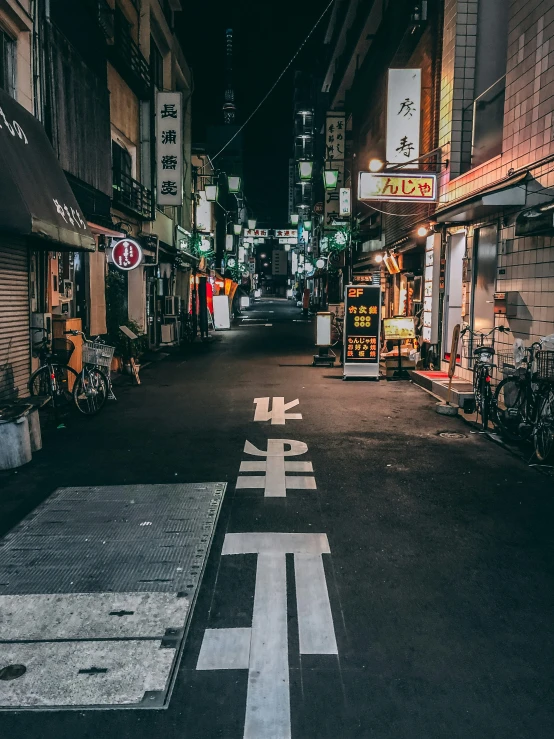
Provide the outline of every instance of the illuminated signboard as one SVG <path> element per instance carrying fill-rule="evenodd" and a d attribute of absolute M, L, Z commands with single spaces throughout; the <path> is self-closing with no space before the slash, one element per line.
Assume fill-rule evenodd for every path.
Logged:
<path fill-rule="evenodd" d="M 348 377 L 352 376 L 379 378 L 379 365 L 381 289 L 378 285 L 347 285 L 345 295 L 344 344 L 344 355 L 343 376 Z"/>
<path fill-rule="evenodd" d="M 381 173 L 359 172 L 358 199 L 363 200 L 401 201 L 418 202 L 435 202 L 437 198 L 437 179 L 435 174 L 411 174 Z"/>
<path fill-rule="evenodd" d="M 403 163 L 412 161 L 420 156 L 421 89 L 421 69 L 388 69 L 387 119 L 386 160 L 390 163 Z M 408 166 L 417 167 L 417 163 Z"/>
<path fill-rule="evenodd" d="M 119 269 L 125 271 L 129 271 L 135 269 L 141 264 L 143 256 L 142 249 L 136 240 L 126 238 L 113 242 L 111 257 L 114 265 Z"/>
<path fill-rule="evenodd" d="M 257 238 L 262 237 L 264 238 L 269 236 L 269 229 L 245 229 L 244 235 L 248 237 L 255 237 Z"/>
<path fill-rule="evenodd" d="M 385 337 L 388 340 L 394 340 L 415 339 L 415 321 L 414 317 L 396 317 L 383 320 Z"/>
<path fill-rule="evenodd" d="M 297 227 L 292 229 L 275 229 L 275 237 L 280 238 L 292 238 L 297 239 L 298 235 L 298 231 Z"/>

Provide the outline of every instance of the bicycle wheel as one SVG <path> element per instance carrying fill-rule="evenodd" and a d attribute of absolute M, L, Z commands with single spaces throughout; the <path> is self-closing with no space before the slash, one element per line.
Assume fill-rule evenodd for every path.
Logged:
<path fill-rule="evenodd" d="M 489 416 L 490 414 L 491 394 L 490 382 L 487 382 L 487 378 L 486 373 L 482 370 L 480 380 L 479 400 L 478 411 L 481 418 L 481 426 L 484 431 L 488 431 Z"/>
<path fill-rule="evenodd" d="M 507 377 L 500 382 L 495 391 L 494 398 L 494 406 L 497 426 L 504 437 L 514 441 L 528 437 L 529 432 L 525 433 L 530 427 L 526 422 L 527 416 L 527 397 L 525 381 L 517 377 Z"/>
<path fill-rule="evenodd" d="M 547 387 L 541 394 L 538 400 L 538 407 L 537 422 L 534 429 L 534 441 L 535 455 L 539 461 L 544 462 L 548 460 L 552 453 L 554 446 L 554 391 L 551 387 Z"/>
<path fill-rule="evenodd" d="M 73 390 L 79 374 L 72 368 L 66 365 L 54 364 L 42 366 L 32 374 L 29 383 L 29 391 L 31 396 L 46 396 L 51 397 L 53 407 L 58 409 L 69 404 L 73 398 Z"/>
<path fill-rule="evenodd" d="M 80 412 L 86 415 L 95 415 L 102 409 L 106 402 L 109 390 L 109 384 L 105 375 L 97 367 L 85 367 L 76 380 L 73 391 L 73 397 L 76 405 Z"/>

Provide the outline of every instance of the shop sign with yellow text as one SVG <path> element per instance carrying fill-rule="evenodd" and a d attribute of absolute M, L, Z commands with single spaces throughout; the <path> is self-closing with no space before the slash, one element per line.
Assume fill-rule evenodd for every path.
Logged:
<path fill-rule="evenodd" d="M 359 178 L 358 199 L 363 200 L 432 202 L 437 201 L 437 179 L 435 174 L 408 174 L 360 172 Z"/>

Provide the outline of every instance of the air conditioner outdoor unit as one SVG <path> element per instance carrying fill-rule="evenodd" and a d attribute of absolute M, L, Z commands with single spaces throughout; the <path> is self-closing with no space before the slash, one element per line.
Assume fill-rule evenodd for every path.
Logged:
<path fill-rule="evenodd" d="M 180 296 L 165 296 L 165 306 L 164 311 L 165 315 L 172 316 L 179 315 L 180 311 Z"/>

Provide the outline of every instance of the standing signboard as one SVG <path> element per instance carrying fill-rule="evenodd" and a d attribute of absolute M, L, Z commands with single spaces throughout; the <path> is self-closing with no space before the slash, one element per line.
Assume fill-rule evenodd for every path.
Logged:
<path fill-rule="evenodd" d="M 381 312 L 381 286 L 355 284 L 347 286 L 345 291 L 344 350 L 343 377 L 363 377 L 379 379 L 379 356 Z"/>
<path fill-rule="evenodd" d="M 156 92 L 156 159 L 157 181 L 157 196 L 156 201 L 158 205 L 165 205 L 180 206 L 183 202 L 183 155 L 182 132 L 183 125 L 182 114 L 182 94 L 178 92 Z"/>

